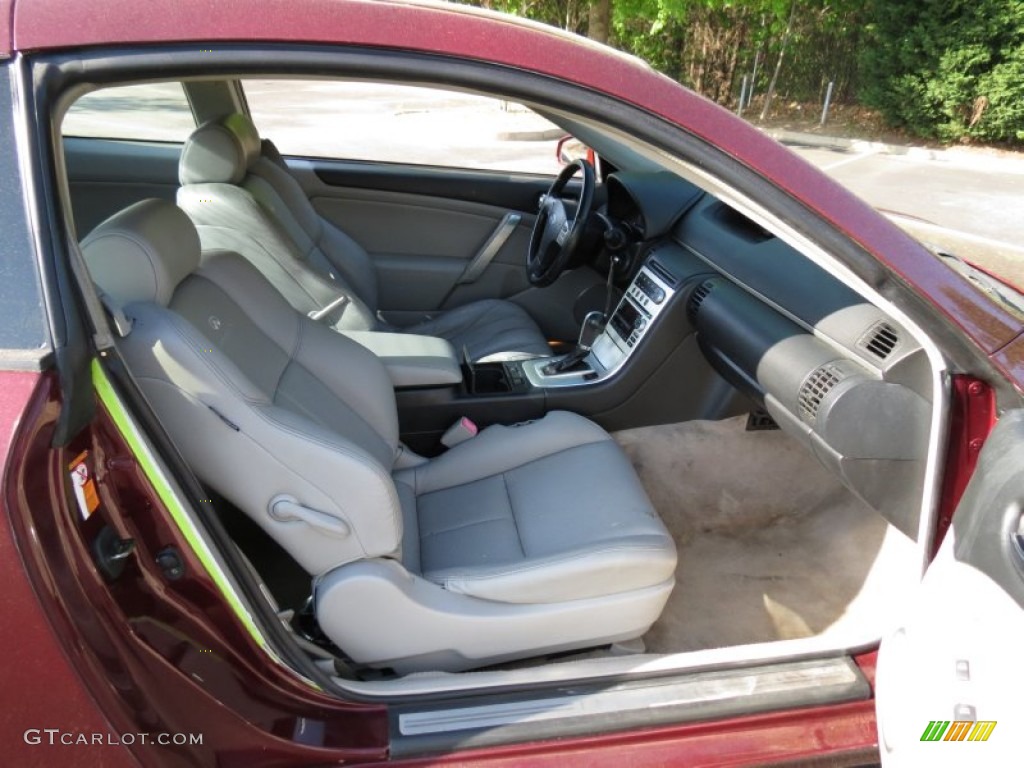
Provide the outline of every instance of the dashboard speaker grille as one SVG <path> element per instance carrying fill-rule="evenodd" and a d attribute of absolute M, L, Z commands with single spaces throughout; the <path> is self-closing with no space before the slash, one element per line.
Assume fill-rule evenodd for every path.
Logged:
<path fill-rule="evenodd" d="M 697 287 L 693 292 L 690 297 L 687 308 L 687 312 L 691 322 L 695 320 L 696 316 L 701 304 L 710 293 L 715 284 L 710 280 L 706 280 Z"/>
<path fill-rule="evenodd" d="M 827 364 L 820 367 L 810 374 L 801 386 L 798 395 L 798 405 L 801 417 L 808 422 L 814 423 L 819 407 L 828 394 L 843 378 L 843 374 L 834 364 Z"/>
<path fill-rule="evenodd" d="M 896 329 L 886 322 L 880 322 L 874 326 L 861 338 L 861 346 L 880 360 L 885 360 L 892 352 L 899 343 L 899 335 Z"/>

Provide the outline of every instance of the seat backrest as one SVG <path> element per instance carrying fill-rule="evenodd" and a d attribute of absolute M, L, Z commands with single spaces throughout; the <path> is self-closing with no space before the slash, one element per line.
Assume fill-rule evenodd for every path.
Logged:
<path fill-rule="evenodd" d="M 274 161 L 261 156 L 261 141 L 250 120 L 239 113 L 205 123 L 194 131 L 184 145 L 179 166 L 178 204 L 195 222 L 204 250 L 228 249 L 240 254 L 258 268 L 294 308 L 306 313 L 324 308 L 344 294 L 350 301 L 338 315 L 328 318 L 339 330 L 371 330 L 376 328 L 377 283 L 372 264 L 364 250 L 317 214 L 294 178 Z"/>
<path fill-rule="evenodd" d="M 402 516 L 391 474 L 398 445 L 397 414 L 391 382 L 381 362 L 363 347 L 294 310 L 252 265 L 232 252 L 204 253 L 200 267 L 200 241 L 190 218 L 170 203 L 148 199 L 128 208 L 97 227 L 81 245 L 94 282 L 135 322 L 119 347 L 149 403 L 200 479 L 254 519 L 310 573 L 316 575 L 340 564 L 368 557 L 401 556 Z M 296 516 L 289 500 L 312 513 Z"/>
<path fill-rule="evenodd" d="M 352 286 L 367 305 L 376 309 L 378 300 L 378 289 L 376 272 L 368 253 L 354 240 L 319 214 L 297 180 L 287 168 L 261 152 L 250 164 L 243 184 L 286 231 L 305 256 L 306 261 L 320 273 L 345 282 Z"/>

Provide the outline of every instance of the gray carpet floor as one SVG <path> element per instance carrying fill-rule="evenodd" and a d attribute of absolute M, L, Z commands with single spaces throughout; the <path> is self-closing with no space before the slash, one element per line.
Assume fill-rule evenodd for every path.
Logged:
<path fill-rule="evenodd" d="M 910 542 L 895 542 L 886 521 L 857 499 L 805 449 L 781 431 L 745 431 L 746 416 L 719 422 L 698 421 L 621 431 L 614 435 L 634 464 L 658 512 L 677 541 L 679 555 L 676 586 L 660 619 L 644 637 L 648 653 L 671 653 L 817 635 L 851 618 L 851 605 L 856 603 L 858 621 L 884 596 L 889 573 L 906 571 Z"/>

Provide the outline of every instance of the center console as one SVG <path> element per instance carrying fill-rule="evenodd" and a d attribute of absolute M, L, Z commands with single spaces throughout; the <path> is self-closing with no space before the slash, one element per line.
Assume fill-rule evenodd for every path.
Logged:
<path fill-rule="evenodd" d="M 495 423 L 509 424 L 539 418 L 551 410 L 565 409 L 588 415 L 609 429 L 649 422 L 652 418 L 678 420 L 695 417 L 714 384 L 691 337 L 693 333 L 684 299 L 709 270 L 704 262 L 677 245 L 669 243 L 652 248 L 606 324 L 583 321 L 580 350 L 586 354 L 535 359 L 458 365 L 458 374 L 452 375 L 450 359 L 436 368 L 451 384 L 430 386 L 408 386 L 396 389 L 402 440 L 413 450 L 428 456 L 440 450 L 439 438 L 450 426 L 465 417 L 482 427 Z"/>
<path fill-rule="evenodd" d="M 444 386 L 460 383 L 464 378 L 456 357 L 456 352 L 448 341 L 435 337 L 412 334 L 348 330 L 344 335 L 371 351 L 384 365 L 396 389 Z"/>
<path fill-rule="evenodd" d="M 530 390 L 531 384 L 525 377 L 521 362 L 492 362 L 488 363 L 463 364 L 463 380 L 466 393 L 473 396 L 482 396 L 502 394 L 523 394 Z"/>
<path fill-rule="evenodd" d="M 603 380 L 615 374 L 625 363 L 651 328 L 676 292 L 677 278 L 657 261 L 652 258 L 647 260 L 626 291 L 604 330 L 594 343 L 589 354 L 578 365 L 567 371 L 555 373 L 547 372 L 547 360 L 529 360 L 521 364 L 526 379 L 533 386 L 542 388 L 580 386 Z"/>

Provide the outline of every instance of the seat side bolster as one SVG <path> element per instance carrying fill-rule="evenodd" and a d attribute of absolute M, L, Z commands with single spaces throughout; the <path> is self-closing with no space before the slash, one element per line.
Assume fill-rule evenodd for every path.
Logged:
<path fill-rule="evenodd" d="M 292 306 L 303 313 L 326 306 L 342 294 L 350 299 L 338 327 L 368 329 L 375 327 L 376 319 L 351 286 L 339 279 L 334 281 L 310 268 L 305 262 L 303 253 L 272 216 L 263 209 L 248 190 L 231 184 L 207 183 L 182 186 L 177 193 L 177 202 L 197 226 L 204 250 L 221 249 L 237 252 L 256 267 L 285 297 Z"/>
<path fill-rule="evenodd" d="M 377 274 L 373 261 L 361 244 L 329 220 L 321 217 L 322 227 L 316 243 L 317 247 L 331 265 L 339 271 L 352 284 L 356 287 L 361 298 L 376 311 L 379 307 L 379 291 Z"/>
<path fill-rule="evenodd" d="M 394 485 L 386 469 L 367 452 L 308 419 L 275 406 L 244 377 L 236 366 L 198 332 L 171 312 L 150 304 L 130 306 L 136 321 L 132 334 L 121 342 L 122 349 L 145 394 L 188 463 L 194 468 L 201 480 L 245 512 L 275 539 L 311 574 L 318 574 L 340 564 L 367 557 L 399 555 L 402 535 L 402 514 Z M 300 504 L 343 521 L 352 529 L 348 536 L 332 536 L 301 521 L 279 521 L 270 514 L 270 501 L 280 495 L 291 496 Z"/>
<path fill-rule="evenodd" d="M 251 264 L 234 252 L 210 254 L 197 274 L 211 281 L 246 314 L 249 320 L 293 360 L 307 370 L 340 401 L 362 416 L 386 445 L 387 455 L 393 456 L 398 444 L 398 423 L 392 382 L 381 360 L 361 345 L 294 311 L 261 273 Z M 330 403 L 321 403 L 318 407 L 329 408 Z"/>
<path fill-rule="evenodd" d="M 319 251 L 330 267 L 342 276 L 356 291 L 361 299 L 371 308 L 376 309 L 378 297 L 377 276 L 369 255 L 361 245 L 323 216 L 315 207 L 295 177 L 269 159 L 262 157 L 250 166 L 249 174 L 244 183 L 264 207 L 271 211 L 280 224 L 305 251 Z"/>
<path fill-rule="evenodd" d="M 246 186 L 250 188 L 256 198 L 276 216 L 280 218 L 280 222 L 296 241 L 312 247 L 320 235 L 323 225 L 323 220 L 315 210 L 296 179 L 287 171 L 265 157 L 260 157 L 250 168 Z"/>
<path fill-rule="evenodd" d="M 456 671 L 511 659 L 609 643 L 641 636 L 658 617 L 672 589 L 672 582 L 621 593 L 565 602 L 509 605 L 453 593 L 406 571 L 399 563 L 389 560 L 366 560 L 337 568 L 316 581 L 314 592 L 317 619 L 324 632 L 356 662 L 391 667 L 400 673 L 434 670 Z"/>
<path fill-rule="evenodd" d="M 586 599 L 646 588 L 673 580 L 677 557 L 674 544 L 669 536 L 649 535 L 597 544 L 556 555 L 491 567 L 454 568 L 423 573 L 423 577 L 452 592 L 498 602 L 519 604 L 550 603 Z"/>
<path fill-rule="evenodd" d="M 536 460 L 574 447 L 612 439 L 600 426 L 576 414 L 563 411 L 552 411 L 539 420 L 514 426 L 494 425 L 483 430 L 474 438 L 456 446 L 440 456 L 423 465 L 400 472 L 398 476 L 415 488 L 417 495 L 465 484 L 510 470 Z"/>
<path fill-rule="evenodd" d="M 301 341 L 294 353 L 293 359 L 308 370 L 340 400 L 362 416 L 388 446 L 393 457 L 398 447 L 399 429 L 393 382 L 383 362 L 372 352 L 353 340 L 305 317 L 300 317 L 301 329 Z"/>

